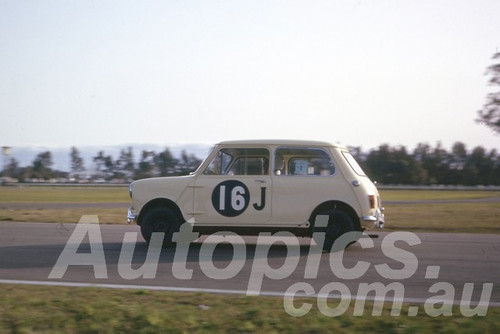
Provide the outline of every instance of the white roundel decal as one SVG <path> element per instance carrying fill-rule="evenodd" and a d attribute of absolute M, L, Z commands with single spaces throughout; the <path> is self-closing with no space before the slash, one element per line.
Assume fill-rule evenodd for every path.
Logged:
<path fill-rule="evenodd" d="M 234 180 L 230 180 L 219 183 L 212 192 L 212 203 L 215 210 L 220 214 L 227 217 L 234 217 L 243 213 L 248 207 L 250 196 L 248 188 L 242 182 Z"/>

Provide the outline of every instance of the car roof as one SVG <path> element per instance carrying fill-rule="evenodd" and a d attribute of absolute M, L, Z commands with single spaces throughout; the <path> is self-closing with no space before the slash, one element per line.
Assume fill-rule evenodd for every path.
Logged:
<path fill-rule="evenodd" d="M 278 139 L 260 139 L 258 140 L 239 140 L 223 141 L 218 143 L 218 145 L 264 145 L 287 146 L 324 146 L 331 147 L 346 148 L 342 145 L 329 143 L 324 141 L 302 140 Z"/>

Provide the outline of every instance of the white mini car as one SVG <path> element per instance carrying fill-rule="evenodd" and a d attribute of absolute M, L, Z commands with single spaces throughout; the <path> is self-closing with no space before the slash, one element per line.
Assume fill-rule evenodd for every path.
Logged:
<path fill-rule="evenodd" d="M 195 172 L 188 176 L 155 178 L 139 180 L 130 184 L 130 194 L 134 204 L 128 211 L 128 222 L 135 220 L 140 227 L 143 236 L 148 243 L 153 232 L 165 232 L 164 244 L 172 243 L 172 236 L 186 220 L 193 223 L 193 230 L 202 234 L 209 234 L 220 231 L 230 231 L 242 235 L 256 235 L 262 232 L 288 231 L 298 236 L 311 236 L 315 231 L 325 232 L 324 249 L 330 249 L 337 238 L 346 232 L 363 230 L 368 227 L 383 227 L 384 215 L 378 190 L 365 174 L 348 150 L 344 147 L 324 142 L 281 140 L 254 140 L 250 141 L 228 141 L 219 143 Z M 325 227 L 315 227 L 316 217 L 321 215 L 329 217 Z"/>

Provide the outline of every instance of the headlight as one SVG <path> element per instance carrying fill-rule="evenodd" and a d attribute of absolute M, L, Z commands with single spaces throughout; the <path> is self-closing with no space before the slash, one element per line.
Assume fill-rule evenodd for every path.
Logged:
<path fill-rule="evenodd" d="M 132 182 L 129 186 L 129 195 L 131 199 L 132 197 Z"/>

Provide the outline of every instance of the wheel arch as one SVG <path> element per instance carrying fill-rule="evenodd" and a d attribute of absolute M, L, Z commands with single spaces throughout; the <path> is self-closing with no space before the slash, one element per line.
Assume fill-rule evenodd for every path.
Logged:
<path fill-rule="evenodd" d="M 142 219 L 148 210 L 155 207 L 166 207 L 172 209 L 177 216 L 183 221 L 185 220 L 181 211 L 175 202 L 169 199 L 165 198 L 157 198 L 151 200 L 144 205 L 141 210 L 138 217 L 137 221 L 137 225 L 141 225 L 142 221 Z"/>
<path fill-rule="evenodd" d="M 358 214 L 350 205 L 344 202 L 337 200 L 331 200 L 322 203 L 315 208 L 311 214 L 309 219 L 311 232 L 311 234 L 314 228 L 315 218 L 319 213 L 329 210 L 334 209 L 345 212 L 353 221 L 357 228 L 361 231 L 361 226 Z"/>

